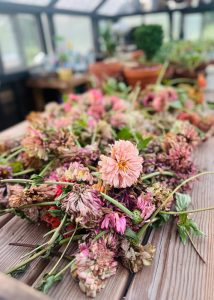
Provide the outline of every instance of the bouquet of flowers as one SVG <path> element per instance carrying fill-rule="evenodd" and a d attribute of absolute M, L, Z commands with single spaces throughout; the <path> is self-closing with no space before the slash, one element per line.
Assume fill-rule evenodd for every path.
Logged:
<path fill-rule="evenodd" d="M 191 201 L 191 196 L 187 193 L 195 179 L 210 172 L 199 173 L 192 160 L 193 151 L 205 138 L 211 135 L 214 124 L 213 118 L 198 114 L 196 102 L 188 111 L 185 106 L 189 99 L 176 88 L 159 86 L 150 88 L 143 92 L 133 90 L 126 101 L 115 96 L 104 95 L 101 90 L 93 89 L 82 95 L 69 95 L 63 104 L 49 104 L 44 113 L 32 113 L 28 116 L 29 126 L 25 135 L 20 141 L 6 141 L 0 148 L 0 214 L 12 213 L 35 223 L 45 223 L 49 231 L 45 236 L 45 241 L 27 254 L 25 259 L 7 272 L 12 275 L 23 273 L 32 261 L 41 256 L 53 257 L 54 251 L 64 245 L 64 250 L 55 265 L 43 278 L 37 289 L 47 293 L 56 281 L 61 280 L 66 270 L 70 268 L 72 277 L 78 281 L 80 289 L 89 297 L 94 297 L 105 286 L 107 279 L 115 274 L 119 262 L 132 272 L 137 272 L 151 264 L 155 251 L 155 246 L 148 243 L 141 243 L 149 227 L 154 229 L 167 222 L 170 217 L 175 217 L 178 233 L 183 243 L 187 242 L 191 234 L 201 235 L 202 233 L 195 222 L 189 217 L 188 207 Z M 66 257 L 69 261 L 64 268 L 59 269 L 60 261 Z M 67 254 L 76 242 L 77 245 L 71 256 Z"/>

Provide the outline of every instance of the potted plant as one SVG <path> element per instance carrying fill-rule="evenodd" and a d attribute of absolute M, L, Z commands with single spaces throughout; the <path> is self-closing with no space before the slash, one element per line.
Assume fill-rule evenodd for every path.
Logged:
<path fill-rule="evenodd" d="M 116 41 L 112 33 L 111 27 L 107 26 L 100 34 L 100 38 L 102 42 L 103 47 L 103 51 L 106 58 L 106 60 L 92 64 L 89 65 L 89 72 L 95 76 L 98 80 L 102 81 L 106 79 L 108 77 L 118 77 L 122 71 L 122 66 L 120 62 L 116 59 L 114 57 L 116 50 Z"/>
<path fill-rule="evenodd" d="M 134 33 L 135 42 L 138 49 L 144 51 L 143 61 L 140 61 L 136 66 L 130 67 L 124 67 L 124 75 L 128 84 L 134 86 L 139 82 L 144 89 L 148 84 L 152 84 L 156 82 L 162 66 L 153 62 L 153 59 L 155 55 L 162 46 L 163 38 L 163 31 L 161 25 L 144 25 L 137 27 Z"/>

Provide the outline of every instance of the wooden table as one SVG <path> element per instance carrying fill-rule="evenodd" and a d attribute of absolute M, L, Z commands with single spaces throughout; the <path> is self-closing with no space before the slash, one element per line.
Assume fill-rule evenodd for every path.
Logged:
<path fill-rule="evenodd" d="M 134 276 L 121 266 L 118 268 L 117 275 L 109 279 L 106 288 L 100 293 L 96 299 L 105 300 L 105 299 L 118 300 L 124 297 L 128 300 L 200 300 L 214 300 L 214 289 L 213 285 L 214 277 L 214 211 L 207 211 L 207 212 L 195 214 L 193 217 L 205 234 L 205 237 L 194 238 L 194 241 L 199 251 L 206 261 L 205 265 L 198 257 L 190 244 L 184 246 L 180 241 L 176 233 L 175 227 L 172 222 L 152 233 L 149 239 L 156 247 L 156 252 L 154 261 L 151 267 L 146 267 L 140 272 Z M 0 218 L 0 271 L 4 272 L 10 267 L 18 262 L 21 256 L 30 250 L 22 247 L 9 246 L 9 242 L 16 242 L 34 244 L 42 242 L 42 235 L 47 231 L 44 227 L 31 224 L 27 221 L 15 216 L 7 215 Z M 212 206 L 214 205 L 214 178 L 210 175 L 204 177 L 199 181 L 195 183 L 192 192 L 193 207 L 198 208 Z M 87 299 L 80 291 L 77 283 L 72 280 L 68 271 L 64 279 L 50 291 L 49 295 L 50 299 L 65 300 L 71 299 L 78 300 Z M 214 145 L 214 138 L 211 139 L 199 147 L 195 155 L 195 161 L 201 170 L 214 170 L 214 157 L 213 153 Z M 30 269 L 19 279 L 23 282 L 31 286 L 35 286 L 44 273 L 50 270 L 52 264 L 45 260 L 39 259 L 31 264 Z M 8 297 L 5 297 L 5 291 L 4 284 L 0 284 L 0 299 L 19 299 L 16 293 L 16 289 L 12 289 L 16 283 L 10 282 L 11 289 Z M 8 131 L 1 133 L 0 138 L 4 138 L 10 134 L 10 138 L 14 137 L 26 128 L 27 123 L 23 123 L 18 127 L 14 127 Z M 18 292 L 23 293 L 22 299 L 37 299 L 38 293 L 34 298 L 30 296 L 26 297 L 29 293 L 29 289 L 20 288 Z"/>
<path fill-rule="evenodd" d="M 44 88 L 45 89 L 50 89 L 57 90 L 62 94 L 70 93 L 74 91 L 75 88 L 81 85 L 88 85 L 89 81 L 89 77 L 88 74 L 75 74 L 77 75 L 73 75 L 71 80 L 67 80 L 67 81 L 59 79 L 58 77 L 52 75 L 48 76 L 39 76 L 30 78 L 27 82 L 27 86 L 33 89 L 33 95 L 35 100 L 36 110 L 40 111 L 44 109 L 45 105 L 45 101 L 43 93 Z"/>

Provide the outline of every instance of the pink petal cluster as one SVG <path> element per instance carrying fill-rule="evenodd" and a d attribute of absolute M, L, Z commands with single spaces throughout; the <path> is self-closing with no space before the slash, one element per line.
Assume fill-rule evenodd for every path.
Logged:
<path fill-rule="evenodd" d="M 106 183 L 118 188 L 125 188 L 130 186 L 137 182 L 137 178 L 138 179 L 142 170 L 143 158 L 139 156 L 139 152 L 135 145 L 134 145 L 129 141 L 125 141 L 121 140 L 115 142 L 111 149 L 111 157 L 106 156 L 101 154 L 101 159 L 99 163 L 100 169 L 101 174 L 102 178 Z"/>
<path fill-rule="evenodd" d="M 155 210 L 155 206 L 152 202 L 152 194 L 150 193 L 145 194 L 143 191 L 139 197 L 138 196 L 137 202 L 137 206 L 140 210 L 141 211 L 141 215 L 142 219 L 147 220 L 152 214 Z"/>
<path fill-rule="evenodd" d="M 175 89 L 171 87 L 165 87 L 161 89 L 156 91 L 151 91 L 147 93 L 143 100 L 143 104 L 147 107 L 151 107 L 157 112 L 161 112 L 165 111 L 168 107 L 169 103 L 173 101 L 176 101 L 178 97 L 177 93 Z"/>
<path fill-rule="evenodd" d="M 90 183 L 91 185 L 93 182 L 93 177 L 90 173 L 90 171 L 88 167 L 83 167 L 85 166 L 78 162 L 71 162 L 67 170 L 65 171 L 64 175 L 66 180 L 79 181 L 86 181 Z"/>
<path fill-rule="evenodd" d="M 117 268 L 118 263 L 114 260 L 115 253 L 109 249 L 107 247 L 103 242 L 96 241 L 88 245 L 84 244 L 80 244 L 79 248 L 80 252 L 75 255 L 75 262 L 71 270 L 72 276 L 79 281 L 80 288 L 87 296 L 91 297 L 95 297 L 100 290 L 105 287 L 107 278 L 111 277 L 111 276 L 115 275 Z"/>
<path fill-rule="evenodd" d="M 102 220 L 101 228 L 104 229 L 114 228 L 115 229 L 117 233 L 124 234 L 126 227 L 126 220 L 125 216 L 121 216 L 121 218 L 117 212 L 112 212 L 110 213 L 105 215 L 103 222 Z"/>

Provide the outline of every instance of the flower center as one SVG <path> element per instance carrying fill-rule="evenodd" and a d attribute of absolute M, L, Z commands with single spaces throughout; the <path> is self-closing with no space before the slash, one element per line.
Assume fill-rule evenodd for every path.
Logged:
<path fill-rule="evenodd" d="M 127 169 L 127 162 L 123 160 L 122 160 L 118 162 L 118 166 L 120 170 L 126 171 Z"/>

